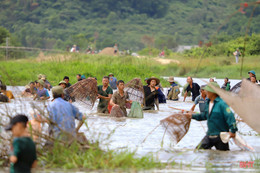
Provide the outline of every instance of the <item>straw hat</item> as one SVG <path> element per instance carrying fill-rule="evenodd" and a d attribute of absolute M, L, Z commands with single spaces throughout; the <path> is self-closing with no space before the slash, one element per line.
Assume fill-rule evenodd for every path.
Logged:
<path fill-rule="evenodd" d="M 39 80 L 40 79 L 42 78 L 42 74 L 40 74 L 37 76 Z"/>
<path fill-rule="evenodd" d="M 36 81 L 43 86 L 45 82 L 44 81 L 40 79 L 41 80 Z"/>
<path fill-rule="evenodd" d="M 168 82 L 175 82 L 174 79 L 174 78 L 175 77 L 171 76 L 168 78 Z"/>
<path fill-rule="evenodd" d="M 114 74 L 113 73 L 109 73 L 108 77 L 109 76 L 111 75 L 114 76 Z"/>
<path fill-rule="evenodd" d="M 41 77 L 42 80 L 46 80 L 47 76 L 46 78 L 46 75 L 42 75 L 42 79 Z"/>
<path fill-rule="evenodd" d="M 156 85 L 157 85 L 161 82 L 160 81 L 159 79 L 155 77 L 152 77 L 147 80 L 147 84 L 150 84 L 151 80 L 155 80 L 156 81 Z"/>

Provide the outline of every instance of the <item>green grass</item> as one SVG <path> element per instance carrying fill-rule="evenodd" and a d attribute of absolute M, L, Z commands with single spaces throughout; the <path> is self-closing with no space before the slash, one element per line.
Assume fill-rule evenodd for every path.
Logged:
<path fill-rule="evenodd" d="M 180 61 L 180 64 L 172 63 L 163 65 L 156 61 L 151 57 L 137 58 L 129 56 L 104 56 L 96 55 L 74 54 L 66 54 L 62 55 L 45 55 L 51 58 L 47 61 L 38 62 L 36 58 L 29 58 L 20 60 L 0 61 L 0 74 L 2 76 L 1 80 L 8 85 L 27 85 L 31 80 L 36 80 L 38 74 L 46 74 L 48 79 L 52 85 L 57 85 L 62 80 L 65 75 L 70 77 L 70 81 L 72 84 L 76 82 L 76 73 L 84 74 L 86 77 L 93 76 L 97 78 L 100 85 L 102 77 L 112 72 L 118 80 L 121 79 L 126 82 L 136 77 L 143 79 L 147 77 L 173 76 L 184 77 L 190 76 L 197 77 L 204 77 L 208 78 L 210 77 L 223 78 L 227 77 L 237 79 L 241 79 L 240 74 L 240 70 L 241 64 L 234 64 L 235 58 L 233 57 L 226 57 L 224 56 L 203 58 L 199 66 L 198 70 L 196 70 L 199 63 L 199 57 L 188 57 L 178 54 L 171 54 L 168 58 Z M 249 56 L 244 58 L 244 63 L 242 77 L 248 77 L 247 72 L 250 70 L 255 70 L 257 74 L 260 74 L 260 56 Z M 169 85 L 167 81 L 161 79 L 163 86 Z"/>
<path fill-rule="evenodd" d="M 152 155 L 148 155 L 140 157 L 137 157 L 135 152 L 131 152 L 126 150 L 122 151 L 110 150 L 108 149 L 107 151 L 101 150 L 97 144 L 91 144 L 91 149 L 82 150 L 79 144 L 75 142 L 69 147 L 59 143 L 55 143 L 54 147 L 50 150 L 40 150 L 41 155 L 38 159 L 40 164 L 39 168 L 49 169 L 53 169 L 57 168 L 61 169 L 94 170 L 114 170 L 118 169 L 129 170 L 129 169 L 134 170 L 146 170 L 154 168 L 165 168 L 167 164 L 162 163 L 155 159 Z M 173 162 L 168 164 L 174 165 L 175 163 Z"/>

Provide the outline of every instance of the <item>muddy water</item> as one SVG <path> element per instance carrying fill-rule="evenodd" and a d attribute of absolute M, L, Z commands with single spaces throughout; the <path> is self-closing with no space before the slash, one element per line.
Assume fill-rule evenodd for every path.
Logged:
<path fill-rule="evenodd" d="M 192 120 L 189 131 L 183 139 L 176 145 L 173 144 L 166 133 L 164 137 L 164 129 L 160 126 L 155 129 L 161 120 L 178 111 L 168 107 L 171 106 L 177 108 L 188 110 L 192 107 L 193 103 L 189 97 L 186 102 L 182 102 L 183 98 L 182 96 L 178 102 L 169 101 L 165 104 L 160 104 L 160 110 L 156 111 L 144 112 L 144 119 L 132 119 L 128 118 L 120 119 L 114 119 L 96 114 L 96 110 L 97 102 L 92 110 L 88 110 L 84 106 L 77 103 L 74 103 L 80 110 L 88 116 L 87 122 L 89 126 L 89 130 L 84 127 L 80 130 L 85 133 L 88 139 L 104 141 L 102 143 L 102 147 L 114 149 L 128 149 L 133 151 L 136 150 L 139 156 L 151 153 L 161 161 L 166 162 L 172 160 L 178 163 L 185 165 L 182 169 L 183 172 L 188 171 L 186 172 L 192 171 L 197 172 L 206 171 L 209 165 L 213 166 L 215 171 L 231 171 L 235 172 L 244 171 L 256 171 L 253 169 L 247 169 L 239 168 L 239 163 L 242 161 L 251 161 L 254 159 L 259 158 L 260 146 L 260 139 L 252 129 L 242 122 L 238 124 L 239 131 L 243 133 L 242 136 L 256 151 L 256 152 L 241 151 L 236 145 L 230 143 L 230 151 L 224 152 L 217 151 L 214 149 L 210 151 L 195 151 L 194 149 L 196 146 L 204 136 L 207 130 L 206 121 L 200 122 Z M 7 110 L 12 114 L 23 112 L 27 114 L 31 110 L 30 103 L 30 99 L 22 100 L 18 98 L 11 103 L 5 104 L 0 104 L 0 111 Z M 11 87 L 10 89 L 16 92 L 16 96 L 24 87 Z M 182 85 L 184 85 L 186 79 L 182 78 L 175 78 Z M 200 83 L 200 85 L 205 83 L 199 79 L 194 79 L 194 82 Z M 233 86 L 239 81 L 235 80 L 231 80 L 231 85 Z M 223 83 L 223 79 L 217 81 L 221 86 Z M 165 170 L 161 172 L 169 171 L 170 172 L 180 168 L 175 169 Z M 198 105 L 194 111 L 199 111 Z M 159 170 L 155 170 L 155 172 L 160 172 Z M 109 139 L 106 138 L 110 135 Z M 165 90 L 166 93 L 167 88 Z"/>

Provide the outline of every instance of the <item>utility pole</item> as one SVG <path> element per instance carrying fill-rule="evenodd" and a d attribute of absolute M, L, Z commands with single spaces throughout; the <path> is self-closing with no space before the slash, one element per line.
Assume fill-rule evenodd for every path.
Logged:
<path fill-rule="evenodd" d="M 10 38 L 6 37 L 6 62 L 8 58 L 8 39 Z"/>

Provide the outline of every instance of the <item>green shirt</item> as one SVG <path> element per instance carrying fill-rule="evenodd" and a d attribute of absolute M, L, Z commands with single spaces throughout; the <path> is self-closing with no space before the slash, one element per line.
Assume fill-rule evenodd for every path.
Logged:
<path fill-rule="evenodd" d="M 19 137 L 14 139 L 12 145 L 13 149 L 13 153 L 12 155 L 17 157 L 17 159 L 18 159 L 16 163 L 11 163 L 10 172 L 11 173 L 29 173 L 31 172 L 31 168 L 34 161 L 37 160 L 36 151 L 36 147 L 34 143 L 30 137 Z"/>
<path fill-rule="evenodd" d="M 207 120 L 208 129 L 207 134 L 207 135 L 212 136 L 216 135 L 220 135 L 220 132 L 227 132 L 232 131 L 230 132 L 234 133 L 238 130 L 236 125 L 236 121 L 234 115 L 230 109 L 230 107 L 219 97 L 218 97 L 214 100 L 214 104 L 211 112 L 209 115 L 209 102 L 210 100 L 207 101 L 205 108 L 205 112 L 198 114 L 194 114 L 192 115 L 192 119 L 195 119 L 199 121 L 206 120 Z"/>
<path fill-rule="evenodd" d="M 98 106 L 98 112 L 101 113 L 107 113 L 108 109 L 107 109 L 109 101 L 109 100 L 101 98 L 100 98 Z M 113 94 L 113 91 L 109 85 L 108 87 L 104 92 L 102 88 L 104 87 L 101 85 L 99 86 L 98 87 L 98 94 L 103 95 L 101 96 L 107 97 L 110 95 L 108 94 Z"/>

